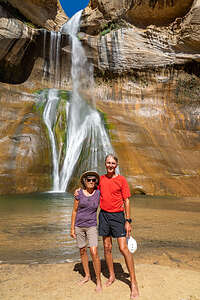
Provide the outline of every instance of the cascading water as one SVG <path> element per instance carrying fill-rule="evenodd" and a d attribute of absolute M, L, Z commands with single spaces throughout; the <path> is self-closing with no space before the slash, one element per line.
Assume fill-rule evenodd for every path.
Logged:
<path fill-rule="evenodd" d="M 52 131 L 56 121 L 56 108 L 58 104 L 58 95 L 55 90 L 49 91 L 43 116 L 48 129 L 52 147 L 53 165 L 53 190 L 64 192 L 67 188 L 70 182 L 71 178 L 79 178 L 80 174 L 85 170 L 92 169 L 102 173 L 104 165 L 104 159 L 106 154 L 113 152 L 112 147 L 101 116 L 94 106 L 94 103 L 89 103 L 84 99 L 85 91 L 92 87 L 93 83 L 93 74 L 92 65 L 88 63 L 84 50 L 77 36 L 82 11 L 80 11 L 70 19 L 62 28 L 62 33 L 70 35 L 72 44 L 72 62 L 71 73 L 73 85 L 73 90 L 69 102 L 67 102 L 66 111 L 67 126 L 65 151 L 59 151 L 65 154 L 63 158 L 57 154 L 58 152 L 55 134 L 56 133 Z"/>
<path fill-rule="evenodd" d="M 72 43 L 72 67 L 71 71 L 73 86 L 73 90 L 71 100 L 71 104 L 69 112 L 69 121 L 67 136 L 67 148 L 66 155 L 61 173 L 60 189 L 65 190 L 73 173 L 75 167 L 79 159 L 79 158 L 83 148 L 86 152 L 86 146 L 89 142 L 90 147 L 87 160 L 87 168 L 91 169 L 92 168 L 98 170 L 98 164 L 102 163 L 102 156 L 104 160 L 105 153 L 112 152 L 112 147 L 104 127 L 104 125 L 99 114 L 94 107 L 90 106 L 83 98 L 81 95 L 81 91 L 88 89 L 89 86 L 92 86 L 93 78 L 93 74 L 91 66 L 88 62 L 83 48 L 77 36 L 82 11 L 80 11 L 63 26 L 62 31 L 70 35 Z"/>
<path fill-rule="evenodd" d="M 50 89 L 48 92 L 48 100 L 45 106 L 45 108 L 43 114 L 43 118 L 48 130 L 52 149 L 53 167 L 53 190 L 58 192 L 59 188 L 59 167 L 58 154 L 54 129 L 55 127 L 56 116 L 55 111 L 57 110 L 57 106 L 60 99 L 59 98 L 58 91 L 54 89 Z"/>
<path fill-rule="evenodd" d="M 44 62 L 43 71 L 43 77 L 45 80 L 49 77 L 50 78 L 50 82 L 52 82 L 56 85 L 59 86 L 60 81 L 61 79 L 60 60 L 61 40 L 61 33 L 59 32 L 55 32 L 51 31 L 50 33 L 49 40 L 49 51 L 46 51 L 46 44 L 48 47 L 47 40 L 47 31 L 45 30 L 44 29 L 43 36 L 44 34 L 43 51 Z"/>

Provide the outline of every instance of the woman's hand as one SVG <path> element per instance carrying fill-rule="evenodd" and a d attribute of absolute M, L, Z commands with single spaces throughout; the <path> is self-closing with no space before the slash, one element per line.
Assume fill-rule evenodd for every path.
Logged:
<path fill-rule="evenodd" d="M 71 229 L 70 236 L 75 239 L 76 237 L 75 230 L 73 229 Z"/>

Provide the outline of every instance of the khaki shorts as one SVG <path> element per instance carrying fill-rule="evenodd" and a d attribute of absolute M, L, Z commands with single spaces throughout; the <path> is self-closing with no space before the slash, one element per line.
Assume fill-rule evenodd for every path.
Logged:
<path fill-rule="evenodd" d="M 94 246 L 97 247 L 98 243 L 98 233 L 96 225 L 91 227 L 75 227 L 75 230 L 77 245 L 80 249 L 81 248 L 85 247 L 88 243 L 90 248 Z"/>

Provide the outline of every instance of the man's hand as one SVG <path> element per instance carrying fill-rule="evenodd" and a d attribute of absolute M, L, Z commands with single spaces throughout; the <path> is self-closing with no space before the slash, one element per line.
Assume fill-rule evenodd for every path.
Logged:
<path fill-rule="evenodd" d="M 131 232 L 132 228 L 130 223 L 126 221 L 125 223 L 126 237 L 130 237 L 131 236 Z"/>
<path fill-rule="evenodd" d="M 79 188 L 75 190 L 74 195 L 75 199 L 77 197 L 81 188 Z"/>

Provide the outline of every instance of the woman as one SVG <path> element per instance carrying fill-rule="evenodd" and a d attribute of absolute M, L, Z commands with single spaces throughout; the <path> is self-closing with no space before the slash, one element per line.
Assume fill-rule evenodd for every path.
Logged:
<path fill-rule="evenodd" d="M 97 188 L 99 181 L 99 177 L 98 173 L 92 171 L 88 171 L 83 173 L 80 180 L 83 187 L 83 189 L 80 189 L 77 196 L 75 196 L 74 203 L 71 220 L 71 237 L 76 238 L 78 247 L 79 247 L 81 260 L 85 274 L 85 276 L 81 282 L 82 285 L 90 280 L 90 275 L 88 262 L 87 247 L 87 242 L 88 240 L 91 255 L 96 276 L 96 291 L 98 292 L 102 290 L 101 276 L 100 275 L 101 271 L 100 260 L 98 255 L 98 251 L 97 247 L 98 243 L 97 220 L 97 210 L 99 203 L 100 192 Z"/>

